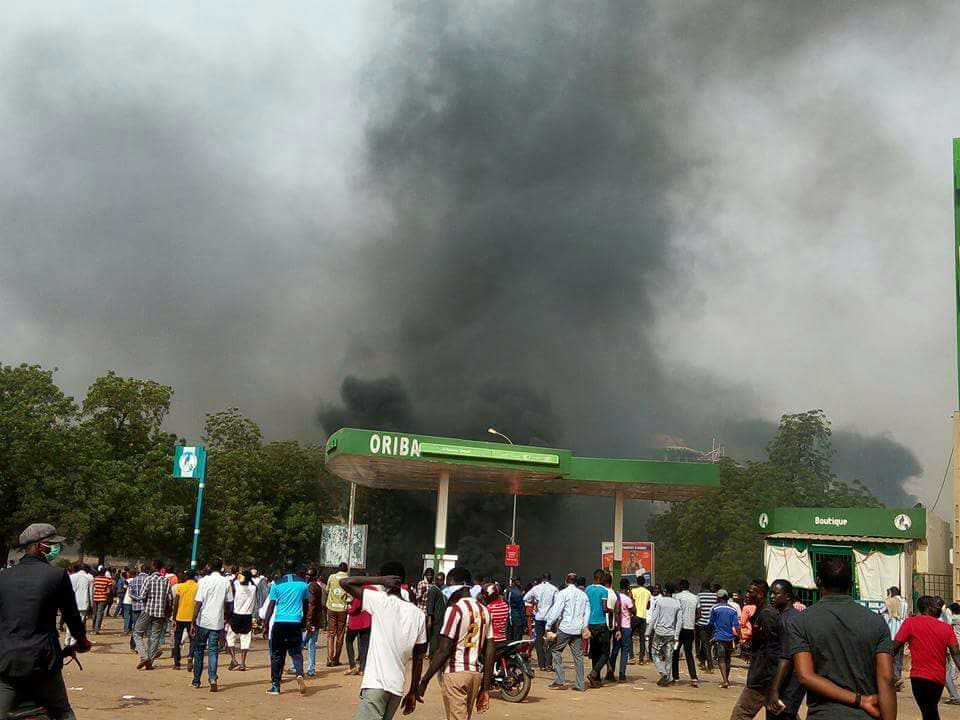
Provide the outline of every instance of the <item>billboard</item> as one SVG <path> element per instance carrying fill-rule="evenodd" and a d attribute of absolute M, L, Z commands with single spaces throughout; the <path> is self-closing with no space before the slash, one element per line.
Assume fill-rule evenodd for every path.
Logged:
<path fill-rule="evenodd" d="M 322 531 L 320 565 L 328 567 L 336 567 L 339 563 L 347 561 L 347 536 L 348 526 L 344 524 L 322 524 Z M 367 524 L 354 524 L 353 529 L 353 544 L 351 558 L 349 564 L 351 568 L 365 569 L 367 530 Z"/>
<path fill-rule="evenodd" d="M 639 541 L 623 541 L 623 549 L 621 571 L 622 576 L 630 575 L 643 576 L 647 585 L 652 585 L 654 577 L 654 564 L 655 558 L 654 543 Z M 607 571 L 611 570 L 613 563 L 613 542 L 602 542 L 602 562 L 601 567 Z"/>

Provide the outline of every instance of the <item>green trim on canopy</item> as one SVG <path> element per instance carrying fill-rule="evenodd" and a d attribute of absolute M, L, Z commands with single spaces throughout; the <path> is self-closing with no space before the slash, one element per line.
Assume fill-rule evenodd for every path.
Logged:
<path fill-rule="evenodd" d="M 441 470 L 447 470 L 458 491 L 522 494 L 571 494 L 613 496 L 619 491 L 629 498 L 665 501 L 681 501 L 719 487 L 719 467 L 712 463 L 668 462 L 635 459 L 575 457 L 570 450 L 367 430 L 344 428 L 331 435 L 326 444 L 327 468 L 345 480 L 372 487 L 399 489 L 436 490 Z"/>

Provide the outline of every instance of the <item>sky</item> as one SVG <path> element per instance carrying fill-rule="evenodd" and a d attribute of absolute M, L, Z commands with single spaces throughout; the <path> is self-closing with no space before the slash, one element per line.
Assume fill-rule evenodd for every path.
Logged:
<path fill-rule="evenodd" d="M 497 2 L 209 3 L 52 3 L 7 8 L 0 38 L 0 362 L 55 365 L 60 386 L 78 398 L 106 370 L 158 380 L 176 388 L 170 428 L 196 441 L 205 413 L 236 406 L 263 426 L 266 437 L 321 441 L 334 423 L 356 422 L 475 437 L 493 423 L 518 440 L 569 447 L 579 454 L 636 455 L 667 433 L 699 448 L 718 438 L 737 456 L 758 457 L 781 414 L 822 407 L 834 424 L 840 474 L 861 479 L 887 501 L 935 501 L 947 461 L 956 396 L 950 138 L 960 134 L 960 101 L 952 91 L 960 54 L 952 37 L 960 7 L 943 3 L 595 2 Z"/>

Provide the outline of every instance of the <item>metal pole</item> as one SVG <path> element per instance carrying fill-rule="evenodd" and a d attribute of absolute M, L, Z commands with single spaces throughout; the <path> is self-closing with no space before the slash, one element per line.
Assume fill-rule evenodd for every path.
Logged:
<path fill-rule="evenodd" d="M 511 536 L 511 544 L 516 544 L 516 528 L 517 506 L 517 501 L 518 495 L 514 492 L 513 499 L 513 510 Z M 514 568 L 512 565 L 509 569 L 509 586 L 512 586 L 514 572 Z"/>
<path fill-rule="evenodd" d="M 955 407 L 960 408 L 960 138 L 953 138 L 954 199 L 955 236 L 954 241 L 956 308 L 957 316 L 956 337 L 957 347 L 958 403 Z M 960 598 L 960 413 L 954 412 L 954 437 L 953 462 L 954 466 L 953 489 L 953 553 L 954 557 L 953 570 L 953 596 L 955 600 Z"/>
<path fill-rule="evenodd" d="M 351 482 L 349 503 L 347 533 L 347 556 L 346 560 L 347 566 L 347 573 L 349 574 L 352 563 L 353 535 L 355 501 L 356 489 L 356 483 Z"/>
<path fill-rule="evenodd" d="M 191 559 L 191 569 L 196 570 L 198 561 L 198 550 L 202 509 L 203 496 L 205 484 L 205 479 L 199 479 L 198 486 L 194 526 Z"/>

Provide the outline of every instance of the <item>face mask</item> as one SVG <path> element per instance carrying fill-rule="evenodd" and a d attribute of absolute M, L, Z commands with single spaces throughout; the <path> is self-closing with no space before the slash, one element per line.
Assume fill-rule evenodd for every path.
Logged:
<path fill-rule="evenodd" d="M 49 561 L 52 561 L 58 557 L 61 553 L 62 545 L 58 543 L 49 547 L 49 549 L 47 552 L 43 553 L 45 558 Z"/>
<path fill-rule="evenodd" d="M 442 591 L 448 601 L 452 594 L 460 590 L 466 586 L 464 585 L 457 585 L 453 586 L 449 586 L 445 587 Z"/>

